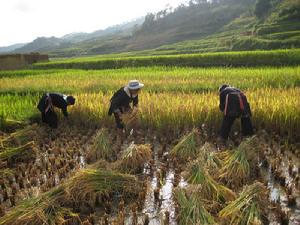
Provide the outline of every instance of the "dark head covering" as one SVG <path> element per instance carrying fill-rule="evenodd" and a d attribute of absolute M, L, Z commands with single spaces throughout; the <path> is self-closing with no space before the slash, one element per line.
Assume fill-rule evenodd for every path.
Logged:
<path fill-rule="evenodd" d="M 67 96 L 67 101 L 68 105 L 74 105 L 75 103 L 75 98 L 72 96 Z"/>
<path fill-rule="evenodd" d="M 228 84 L 224 84 L 219 88 L 219 92 L 221 92 L 226 88 L 230 86 Z"/>

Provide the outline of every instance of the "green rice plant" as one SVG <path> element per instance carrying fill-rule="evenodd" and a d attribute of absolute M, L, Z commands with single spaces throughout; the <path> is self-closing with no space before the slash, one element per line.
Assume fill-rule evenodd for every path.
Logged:
<path fill-rule="evenodd" d="M 137 145 L 133 143 L 131 143 L 129 147 L 124 150 L 121 156 L 119 165 L 117 166 L 119 170 L 130 173 L 138 173 L 142 172 L 145 164 L 147 162 L 152 158 L 152 152 L 151 147 L 149 144 L 141 145 Z"/>
<path fill-rule="evenodd" d="M 272 67 L 254 68 L 250 67 L 236 68 L 191 68 L 169 67 L 154 67 L 130 68 L 92 71 L 76 70 L 57 70 L 49 76 L 47 76 L 47 70 L 33 71 L 27 71 L 32 76 L 22 76 L 23 71 L 5 72 L 0 71 L 0 77 L 3 73 L 0 84 L 0 93 L 2 94 L 0 104 L 0 113 L 10 119 L 17 119 L 9 112 L 13 109 L 20 110 L 24 110 L 23 114 L 17 115 L 20 117 L 28 115 L 27 113 L 38 113 L 35 107 L 33 108 L 25 107 L 30 104 L 36 106 L 40 97 L 46 91 L 78 94 L 91 93 L 108 93 L 116 91 L 134 77 L 142 81 L 146 84 L 143 92 L 158 93 L 175 93 L 179 94 L 186 93 L 200 93 L 215 92 L 218 88 L 220 84 L 227 83 L 238 87 L 247 92 L 254 91 L 259 89 L 266 92 L 268 88 L 285 89 L 299 87 L 299 65 L 292 67 Z M 13 100 L 22 96 L 22 106 Z M 259 96 L 269 98 L 273 96 Z M 11 106 L 5 109 L 6 104 Z M 13 73 L 15 76 L 6 75 Z M 164 85 L 160 85 L 163 80 Z M 208 97 L 206 100 L 210 101 Z"/>
<path fill-rule="evenodd" d="M 188 224 L 195 225 L 201 224 L 202 225 L 216 224 L 214 217 L 209 213 L 205 207 L 206 203 L 197 195 L 193 193 L 194 194 L 187 194 L 186 190 L 184 189 L 175 189 L 174 192 L 175 201 L 176 201 L 179 207 L 179 211 L 177 219 L 179 225 L 184 225 Z"/>
<path fill-rule="evenodd" d="M 12 148 L 14 147 L 11 147 L 5 148 L 0 151 L 0 161 L 11 160 L 24 159 L 22 160 L 32 158 L 35 154 L 36 153 L 33 147 L 34 146 L 34 142 L 28 142 L 28 143 L 18 147 Z"/>
<path fill-rule="evenodd" d="M 231 202 L 229 202 L 227 206 L 219 212 L 219 216 L 229 222 L 226 224 L 235 225 L 259 225 L 263 224 L 262 222 L 266 205 L 268 205 L 267 188 L 263 184 L 259 182 L 255 182 L 254 184 L 244 187 L 243 191 L 242 191 L 237 199 Z"/>
<path fill-rule="evenodd" d="M 87 159 L 89 163 L 92 163 L 100 159 L 111 160 L 114 154 L 110 136 L 108 130 L 103 128 L 104 129 L 98 130 L 94 139 L 94 142 L 92 146 L 87 155 Z"/>
<path fill-rule="evenodd" d="M 199 130 L 193 129 L 193 131 L 182 137 L 177 145 L 171 150 L 170 155 L 175 158 L 181 160 L 188 160 L 188 159 L 196 157 L 199 151 L 199 149 L 197 146 L 197 141 L 198 131 Z"/>
<path fill-rule="evenodd" d="M 199 193 L 203 199 L 207 199 L 207 200 L 220 202 L 222 203 L 229 200 L 233 200 L 235 197 L 235 193 L 228 188 L 219 183 L 211 176 L 206 168 L 202 163 L 201 161 L 197 160 L 190 163 L 184 173 L 184 177 L 188 183 L 193 184 L 201 185 L 201 187 Z"/>
<path fill-rule="evenodd" d="M 299 49 L 295 50 L 284 50 L 262 51 L 225 52 L 215 53 L 190 54 L 178 55 L 143 56 L 115 57 L 89 57 L 48 62 L 49 63 L 39 63 L 34 65 L 34 68 L 39 69 L 107 69 L 112 68 L 114 69 L 128 67 L 162 66 L 193 67 L 202 67 L 225 66 L 266 66 L 289 65 L 299 65 Z"/>

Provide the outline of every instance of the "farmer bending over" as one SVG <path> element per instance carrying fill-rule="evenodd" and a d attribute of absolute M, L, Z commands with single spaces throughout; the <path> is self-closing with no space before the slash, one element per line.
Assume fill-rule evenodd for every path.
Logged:
<path fill-rule="evenodd" d="M 128 85 L 119 89 L 112 97 L 110 101 L 111 103 L 108 114 L 111 116 L 113 113 L 115 118 L 117 128 L 121 130 L 122 130 L 126 127 L 125 126 L 122 120 L 122 114 L 127 112 L 131 110 L 130 103 L 132 103 L 133 107 L 137 107 L 138 105 L 138 95 L 140 91 L 144 86 L 145 85 L 141 83 L 137 80 L 132 80 L 130 81 L 129 81 Z"/>
<path fill-rule="evenodd" d="M 56 93 L 46 93 L 41 98 L 37 107 L 41 113 L 42 118 L 42 122 L 46 123 L 47 124 L 52 128 L 57 128 L 57 116 L 54 110 L 54 107 L 60 108 L 65 117 L 68 117 L 67 107 L 70 105 L 74 105 L 75 103 L 75 98 L 72 96 L 67 96 L 62 94 Z"/>
<path fill-rule="evenodd" d="M 224 114 L 222 125 L 220 133 L 221 140 L 224 144 L 228 138 L 231 128 L 236 118 L 241 118 L 242 134 L 244 136 L 249 136 L 253 135 L 253 129 L 250 117 L 251 117 L 251 111 L 250 106 L 245 95 L 238 89 L 225 84 L 221 86 L 219 90 L 220 98 L 220 103 L 219 108 Z"/>

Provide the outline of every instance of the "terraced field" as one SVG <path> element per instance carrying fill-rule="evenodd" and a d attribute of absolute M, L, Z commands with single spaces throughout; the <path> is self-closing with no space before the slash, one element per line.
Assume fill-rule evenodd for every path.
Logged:
<path fill-rule="evenodd" d="M 99 62 L 99 59 L 73 60 L 36 65 L 34 69 L 19 71 L 0 71 L 0 78 L 0 213 L 0 224 L 182 224 L 299 224 L 300 218 L 299 178 L 300 162 L 299 147 L 300 119 L 300 72 L 298 50 L 283 51 L 287 55 L 270 57 L 274 53 L 245 53 L 243 62 L 252 62 L 239 67 L 237 54 L 230 61 L 227 53 L 218 57 L 235 63 L 235 67 L 224 67 L 206 55 L 199 57 L 194 61 L 195 56 L 156 58 L 133 59 L 128 58 Z M 225 82 L 243 89 L 251 103 L 256 136 L 241 141 L 238 122 L 235 126 L 226 150 L 220 151 L 216 140 L 222 117 L 219 107 L 218 87 Z M 126 133 L 121 136 L 117 135 L 113 119 L 107 116 L 110 97 L 115 90 L 125 85 L 131 79 L 138 79 L 146 85 L 140 96 L 139 112 L 134 123 L 128 124 Z M 70 116 L 67 120 L 60 116 L 59 129 L 52 130 L 41 123 L 36 106 L 41 95 L 49 91 L 75 95 L 77 102 L 70 110 Z M 216 67 L 200 67 L 203 58 Z M 253 58 L 257 58 L 257 67 L 245 67 L 253 64 Z"/>

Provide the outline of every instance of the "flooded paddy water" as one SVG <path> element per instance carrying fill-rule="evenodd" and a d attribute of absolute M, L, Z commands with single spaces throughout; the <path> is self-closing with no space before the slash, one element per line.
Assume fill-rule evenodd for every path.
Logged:
<path fill-rule="evenodd" d="M 105 167 L 113 169 L 117 168 L 123 152 L 131 145 L 151 145 L 151 159 L 144 163 L 141 171 L 132 173 L 140 182 L 142 190 L 137 198 L 130 201 L 125 200 L 126 194 L 115 193 L 110 199 L 109 206 L 100 204 L 85 212 L 81 209 L 75 211 L 79 216 L 80 220 L 72 224 L 85 224 L 144 225 L 173 225 L 182 224 L 179 217 L 181 209 L 174 195 L 174 189 L 188 187 L 189 185 L 182 173 L 186 169 L 189 162 L 193 161 L 192 156 L 187 162 L 183 163 L 171 156 L 170 152 L 179 141 L 178 137 L 159 136 L 153 131 L 136 131 L 131 135 L 125 136 L 120 140 L 112 130 L 109 131 L 112 144 L 116 150 L 114 159 L 107 163 Z M 62 128 L 55 132 L 49 133 L 43 128 L 39 130 L 40 137 L 35 143 L 34 148 L 35 152 L 34 157 L 25 160 L 18 158 L 3 160 L 6 164 L 2 164 L 1 171 L 7 170 L 0 180 L 0 197 L 1 213 L 2 219 L 23 200 L 38 196 L 65 182 L 79 171 L 90 168 L 88 155 L 94 145 L 97 130 L 93 129 L 86 131 L 78 131 Z M 266 206 L 269 224 L 275 225 L 283 224 L 296 225 L 300 224 L 299 165 L 299 159 L 294 153 L 284 151 L 278 146 L 273 145 L 266 148 L 263 159 L 258 167 L 261 172 L 256 179 L 264 183 L 269 191 L 268 195 L 269 202 Z M 202 136 L 200 147 L 206 142 L 214 140 Z M 238 193 L 242 189 L 234 190 Z M 214 218 L 219 215 L 213 214 Z"/>

